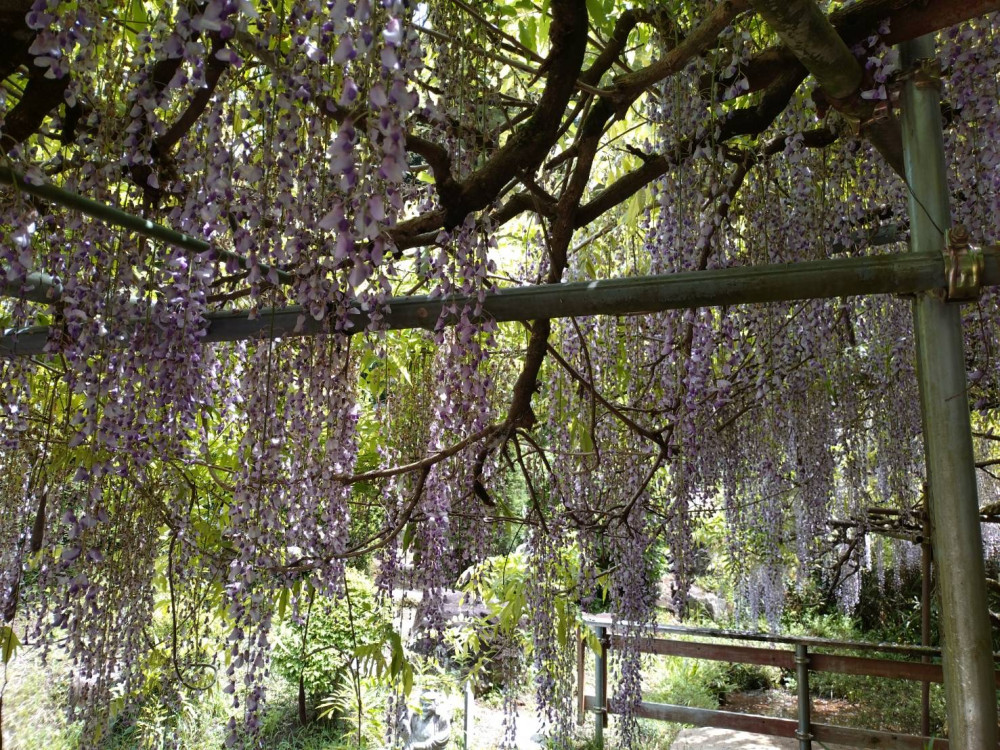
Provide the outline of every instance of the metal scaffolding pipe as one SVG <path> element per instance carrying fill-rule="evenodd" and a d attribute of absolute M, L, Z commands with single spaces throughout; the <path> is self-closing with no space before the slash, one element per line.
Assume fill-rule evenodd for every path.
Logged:
<path fill-rule="evenodd" d="M 608 722 L 608 703 L 607 692 L 608 670 L 608 651 L 611 641 L 605 626 L 597 626 L 595 630 L 597 639 L 600 645 L 600 651 L 595 653 L 595 699 L 596 707 L 594 711 L 595 719 L 595 745 L 601 750 L 605 747 L 604 738 L 604 730 Z"/>
<path fill-rule="evenodd" d="M 140 235 L 161 241 L 197 253 L 212 252 L 220 259 L 233 262 L 243 269 L 251 268 L 248 259 L 230 251 L 217 248 L 207 242 L 133 214 L 48 183 L 37 184 L 26 179 L 23 175 L 8 167 L 0 166 L 0 184 L 11 185 L 15 190 L 76 211 L 101 221 L 108 225 L 128 229 Z M 290 274 L 276 269 L 277 278 L 285 284 L 294 279 Z M 268 266 L 260 263 L 258 267 L 262 275 L 267 275 L 273 270 Z M 4 296 L 18 296 L 9 293 Z"/>
<path fill-rule="evenodd" d="M 934 562 L 937 567 L 944 674 L 950 745 L 957 750 L 984 750 L 997 747 L 997 709 L 978 500 L 968 402 L 960 306 L 935 292 L 918 294 L 914 302 L 917 371 L 922 409 Z M 906 180 L 910 191 L 911 249 L 916 253 L 942 253 L 945 245 L 944 231 L 950 223 L 940 108 L 939 78 L 932 37 L 927 36 L 901 45 L 904 68 L 908 70 L 901 99 Z"/>
<path fill-rule="evenodd" d="M 32 272 L 27 274 L 25 278 L 18 282 L 12 281 L 0 283 L 0 297 L 6 297 L 17 298 L 44 304 L 55 302 L 62 293 L 62 286 L 58 281 L 48 274 L 39 272 Z"/>
<path fill-rule="evenodd" d="M 796 667 L 798 727 L 795 734 L 799 744 L 799 750 L 812 750 L 812 743 L 813 735 L 811 729 L 811 699 L 809 681 L 809 659 L 808 646 L 804 643 L 796 643 L 795 648 L 795 655 L 794 660 Z"/>
<path fill-rule="evenodd" d="M 940 253 L 904 253 L 889 255 L 735 268 L 585 282 L 519 287 L 488 294 L 482 305 L 482 318 L 500 322 L 594 315 L 629 315 L 674 309 L 840 297 L 865 294 L 909 294 L 946 287 L 945 265 Z M 252 320 L 247 310 L 208 314 L 209 325 L 203 342 L 216 342 L 265 337 L 272 338 L 321 334 L 329 331 L 329 321 L 317 321 L 296 306 L 262 310 Z M 457 323 L 458 315 L 450 310 L 460 310 L 467 304 L 475 306 L 477 300 L 459 296 L 440 298 L 414 296 L 392 299 L 380 323 L 384 329 L 433 328 Z M 49 327 L 34 327 L 0 336 L 0 352 L 29 355 L 41 353 L 48 337 Z M 984 252 L 985 264 L 982 280 L 987 284 L 1000 284 L 1000 254 L 995 248 Z M 371 319 L 367 311 L 351 313 L 349 333 L 365 331 Z"/>

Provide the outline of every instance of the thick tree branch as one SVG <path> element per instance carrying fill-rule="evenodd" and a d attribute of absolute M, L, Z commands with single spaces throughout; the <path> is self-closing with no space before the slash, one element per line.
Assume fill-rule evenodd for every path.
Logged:
<path fill-rule="evenodd" d="M 580 207 L 576 214 L 576 227 L 580 228 L 589 224 L 615 206 L 620 204 L 684 159 L 689 157 L 704 139 L 691 139 L 682 142 L 670 153 L 656 156 L 645 160 L 641 166 L 623 176 L 598 193 L 587 203 Z M 718 142 L 723 143 L 737 136 L 760 134 L 765 131 L 785 107 L 804 76 L 804 71 L 793 67 L 784 78 L 778 80 L 765 95 L 757 106 L 733 112 L 721 126 Z"/>
<path fill-rule="evenodd" d="M 836 100 L 845 100 L 855 95 L 863 79 L 863 69 L 836 30 L 813 0 L 751 0 L 754 9 L 778 35 L 784 44 L 814 76 L 829 96 Z"/>
<path fill-rule="evenodd" d="M 23 64 L 30 64 L 30 58 L 27 52 L 35 36 L 35 32 L 27 27 L 26 16 L 33 4 L 32 0 L 0 0 L 0 81 L 11 75 Z"/>
<path fill-rule="evenodd" d="M 663 38 L 675 42 L 681 41 L 679 31 L 666 9 L 657 8 L 652 10 L 630 9 L 623 11 L 616 21 L 612 34 L 604 48 L 591 66 L 580 75 L 580 82 L 593 86 L 597 85 L 602 77 L 616 62 L 625 49 L 630 33 L 641 23 L 649 24 L 655 27 Z"/>
<path fill-rule="evenodd" d="M 872 119 L 876 103 L 862 98 L 861 92 L 865 78 L 864 69 L 831 23 L 813 0 L 752 0 L 753 6 L 789 49 L 815 78 L 835 108 L 852 121 L 862 126 L 862 131 L 898 174 L 904 175 L 901 133 L 898 123 L 892 118 Z"/>
<path fill-rule="evenodd" d="M 197 121 L 211 100 L 223 72 L 229 67 L 229 63 L 220 59 L 216 54 L 225 48 L 225 42 L 220 39 L 218 35 L 213 35 L 213 42 L 208 52 L 208 57 L 204 63 L 205 73 L 205 86 L 198 90 L 192 98 L 184 112 L 165 133 L 156 140 L 156 148 L 159 156 L 166 155 L 183 137 Z"/>
<path fill-rule="evenodd" d="M 445 229 L 459 225 L 468 213 L 482 209 L 494 200 L 502 188 L 519 173 L 532 173 L 549 152 L 558 133 L 563 114 L 574 91 L 583 60 L 587 42 L 588 17 L 585 0 L 553 0 L 550 32 L 551 50 L 544 66 L 548 72 L 546 86 L 529 120 L 514 132 L 502 148 L 481 168 L 472 174 L 451 196 L 440 195 L 445 212 Z"/>
<path fill-rule="evenodd" d="M 4 125 L 0 134 L 0 152 L 4 153 L 23 142 L 40 128 L 46 116 L 63 101 L 63 94 L 69 82 L 68 78 L 52 79 L 44 77 L 45 70 L 34 65 L 33 57 L 28 51 L 35 37 L 35 32 L 26 25 L 26 15 L 34 4 L 29 0 L 3 0 L 0 4 L 0 82 L 12 75 L 23 65 L 28 69 L 28 79 L 20 99 L 5 116 Z"/>
<path fill-rule="evenodd" d="M 1000 0 L 937 0 L 931 4 L 924 0 L 861 0 L 831 14 L 830 21 L 846 44 L 853 45 L 876 33 L 883 21 L 888 24 L 889 32 L 881 38 L 885 44 L 891 45 L 916 38 L 992 12 L 1000 11 Z M 746 77 L 749 87 L 747 94 L 767 87 L 791 65 L 799 64 L 794 54 L 785 46 L 768 48 L 756 56 L 732 78 L 719 77 L 719 82 L 724 88 L 730 85 L 740 76 Z"/>
<path fill-rule="evenodd" d="M 617 115 L 622 116 L 636 99 L 650 86 L 676 73 L 691 59 L 699 55 L 712 46 L 720 33 L 735 20 L 737 16 L 749 9 L 749 0 L 727 0 L 718 5 L 682 42 L 668 52 L 663 58 L 647 67 L 619 78 L 613 88 L 612 99 Z"/>
<path fill-rule="evenodd" d="M 4 153 L 22 143 L 39 129 L 50 112 L 64 101 L 64 93 L 70 81 L 68 76 L 58 79 L 45 78 L 43 69 L 33 66 L 26 86 L 19 102 L 5 117 L 3 130 L 0 136 Z"/>
<path fill-rule="evenodd" d="M 943 0 L 929 5 L 918 0 L 863 0 L 831 15 L 830 20 L 846 44 L 852 44 L 876 32 L 881 22 L 888 19 L 890 31 L 883 41 L 893 43 L 934 31 L 995 10 L 1000 10 L 1000 0 Z M 648 86 L 676 72 L 692 57 L 711 47 L 720 32 L 748 7 L 748 2 L 740 1 L 721 4 L 675 48 L 653 65 L 619 78 L 612 89 L 611 99 L 616 112 L 625 111 Z M 800 82 L 807 72 L 787 47 L 777 47 L 764 51 L 736 75 L 746 75 L 753 91 L 769 87 L 771 91 L 759 106 L 734 113 L 723 127 L 734 135 L 760 133 L 753 126 L 754 112 L 770 107 L 784 95 L 786 82 L 795 78 Z M 662 174 L 684 154 L 678 153 L 666 157 L 654 157 L 598 194 L 577 212 L 577 227 L 584 226 L 623 201 Z M 416 246 L 415 238 L 441 226 L 440 210 L 399 225 L 394 235 L 401 248 Z M 520 194 L 512 197 L 497 214 L 501 222 L 533 207 L 527 196 Z M 635 20 L 624 16 L 616 27 L 623 34 L 635 27 Z M 590 81 L 600 68 L 596 62 L 580 76 Z M 873 136 L 872 127 L 895 127 L 891 123 L 869 123 L 869 137 Z M 572 146 L 566 159 L 576 156 L 576 146 Z M 887 149 L 891 163 L 897 161 L 891 150 Z M 883 142 L 891 143 L 891 133 Z"/>

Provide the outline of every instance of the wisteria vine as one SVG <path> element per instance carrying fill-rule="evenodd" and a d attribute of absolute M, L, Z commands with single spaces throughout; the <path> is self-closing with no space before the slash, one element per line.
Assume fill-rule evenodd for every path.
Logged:
<path fill-rule="evenodd" d="M 0 52 L 0 134 L 5 162 L 31 185 L 54 184 L 207 242 L 203 253 L 173 246 L 10 188 L 0 192 L 0 449 L 0 616 L 46 650 L 61 643 L 76 675 L 70 701 L 94 746 L 116 717 L 137 710 L 138 687 L 159 646 L 150 635 L 165 596 L 169 635 L 161 680 L 199 690 L 219 678 L 233 708 L 226 745 L 258 743 L 276 622 L 315 596 L 343 605 L 347 564 L 370 562 L 383 597 L 411 587 L 423 595 L 416 637 L 436 649 L 449 629 L 443 602 L 464 571 L 518 546 L 526 554 L 531 659 L 509 638 L 496 646 L 505 671 L 532 670 L 537 702 L 554 743 L 571 741 L 572 651 L 562 624 L 567 612 L 608 611 L 626 643 L 617 656 L 613 701 L 624 746 L 642 744 L 634 713 L 643 692 L 638 642 L 656 618 L 656 585 L 680 615 L 706 555 L 697 533 L 716 521 L 724 530 L 722 583 L 745 623 L 780 628 L 788 590 L 819 586 L 848 609 L 858 602 L 862 569 L 886 583 L 888 566 L 915 565 L 914 552 L 900 543 L 872 541 L 871 509 L 920 523 L 923 459 L 909 307 L 897 298 L 841 299 L 500 325 L 482 315 L 486 295 L 513 283 L 549 283 L 867 255 L 907 249 L 906 187 L 836 103 L 808 87 L 796 65 L 767 69 L 776 38 L 740 3 L 608 8 L 603 19 L 584 0 L 553 0 L 547 14 L 519 15 L 518 5 L 354 0 L 195 0 L 173 3 L 25 0 L 11 26 L 21 44 Z M 947 3 L 950 16 L 928 31 L 938 33 L 953 215 L 985 244 L 997 241 L 1000 38 L 991 15 L 969 20 Z M 1000 323 L 995 289 L 965 308 L 969 394 L 980 451 L 984 513 L 995 505 L 993 409 L 1000 403 Z M 892 3 L 881 17 L 857 22 L 850 6 L 834 14 L 866 73 L 856 98 L 891 113 L 900 79 Z M 291 304 L 324 333 L 206 345 L 212 318 L 227 309 L 263 323 Z M 394 297 L 421 294 L 446 300 L 441 320 L 423 320 L 424 332 L 384 331 Z M 38 324 L 47 326 L 47 343 L 39 356 L 19 357 L 17 337 Z M 508 689 L 505 743 L 514 744 L 515 695 Z M 48 299 L 33 293 L 39 272 L 53 280 Z M 996 560 L 997 534 L 988 526 L 986 552 Z M 367 314 L 368 330 L 353 330 L 354 313 Z"/>

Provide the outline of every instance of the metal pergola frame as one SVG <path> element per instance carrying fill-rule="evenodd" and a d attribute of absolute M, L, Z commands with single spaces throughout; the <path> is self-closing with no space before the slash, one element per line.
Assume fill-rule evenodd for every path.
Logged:
<path fill-rule="evenodd" d="M 947 289 L 949 272 L 942 252 L 924 252 L 781 264 L 504 289 L 484 296 L 480 319 L 503 322 L 599 315 L 631 315 L 677 309 L 830 298 L 857 295 L 884 294 L 910 295 Z M 203 342 L 316 335 L 331 332 L 330 320 L 317 321 L 298 305 L 260 310 L 253 316 L 244 309 L 207 314 L 208 323 Z M 461 314 L 451 311 L 479 305 L 479 299 L 465 296 L 430 297 L 421 295 L 389 299 L 378 324 L 379 330 L 428 329 L 456 324 Z M 6 332 L 0 339 L 0 352 L 17 355 L 42 354 L 52 329 L 47 325 Z M 982 284 L 1000 286 L 1000 249 L 991 247 L 983 251 Z M 369 312 L 358 309 L 348 315 L 346 333 L 358 333 L 367 330 L 372 320 Z M 50 281 L 46 287 L 36 280 L 43 274 L 33 274 L 26 283 L 33 299 L 43 300 L 57 285 Z"/>
<path fill-rule="evenodd" d="M 486 295 L 482 317 L 502 321 L 593 315 L 625 315 L 673 309 L 888 293 L 912 295 L 933 547 L 939 582 L 944 673 L 951 747 L 966 750 L 997 748 L 997 706 L 969 410 L 967 403 L 960 302 L 947 296 L 963 271 L 948 254 L 942 229 L 950 225 L 939 102 L 939 82 L 932 76 L 906 76 L 901 101 L 905 171 L 910 191 L 911 253 L 508 289 Z M 247 260 L 191 237 L 53 186 L 33 184 L 9 169 L 0 169 L 0 179 L 20 190 L 147 236 L 248 267 Z M 245 310 L 210 314 L 206 342 L 328 333 L 329 324 L 315 321 L 297 306 L 259 311 L 253 320 Z M 455 323 L 456 315 L 441 312 L 469 300 L 463 297 L 431 298 L 422 296 L 393 299 L 380 321 L 380 329 L 431 328 Z M 0 335 L 0 354 L 17 356 L 43 353 L 51 329 L 35 327 Z M 55 280 L 39 272 L 22 283 L 0 288 L 1 294 L 43 302 L 56 300 L 60 290 Z M 1000 285 L 1000 252 L 995 247 L 984 252 L 972 286 Z M 902 45 L 905 64 L 912 71 L 935 57 L 931 36 Z M 370 319 L 367 311 L 352 312 L 348 333 L 365 331 Z M 799 738 L 801 748 L 811 748 L 811 737 L 805 732 Z"/>

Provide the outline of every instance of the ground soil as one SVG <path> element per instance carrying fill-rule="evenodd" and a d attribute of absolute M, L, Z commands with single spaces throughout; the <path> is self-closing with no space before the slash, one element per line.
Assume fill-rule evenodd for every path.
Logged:
<path fill-rule="evenodd" d="M 734 712 L 758 714 L 780 718 L 797 718 L 797 699 L 793 693 L 777 689 L 769 689 L 727 695 L 721 709 Z M 849 719 L 857 712 L 858 708 L 846 700 L 825 698 L 812 696 L 812 719 L 815 723 L 850 725 Z"/>

